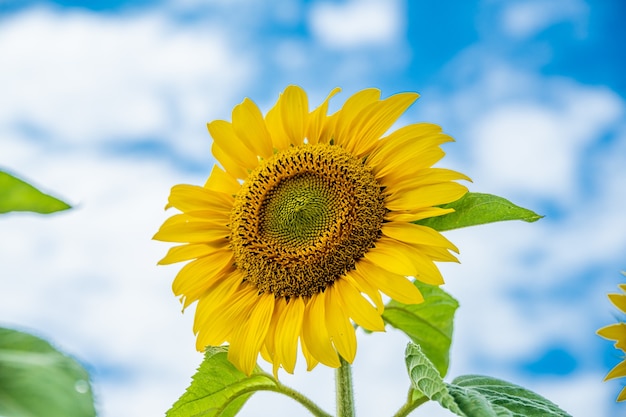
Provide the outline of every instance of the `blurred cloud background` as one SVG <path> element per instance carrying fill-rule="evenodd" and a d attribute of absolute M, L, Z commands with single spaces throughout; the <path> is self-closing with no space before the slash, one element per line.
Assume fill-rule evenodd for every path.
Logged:
<path fill-rule="evenodd" d="M 502 223 L 446 233 L 461 249 L 461 265 L 442 265 L 447 289 L 459 301 L 449 377 L 470 373 L 491 375 L 534 389 L 577 417 L 610 417 L 625 414 L 626 406 L 614 401 L 624 381 L 601 382 L 604 376 L 621 358 L 610 342 L 595 336 L 595 330 L 618 319 L 605 294 L 616 291 L 626 265 L 626 102 L 626 3 L 620 0 L 473 0 L 450 2 L 383 0 L 314 1 L 190 0 L 152 1 L 0 0 L 0 166 L 71 203 L 75 209 L 49 217 L 17 213 L 0 217 L 0 324 L 35 332 L 80 359 L 92 373 L 100 417 L 161 416 L 184 391 L 202 356 L 194 350 L 193 308 L 183 314 L 169 287 L 178 267 L 154 266 L 169 246 L 149 240 L 168 214 L 162 211 L 172 184 L 204 182 L 213 164 L 206 122 L 218 118 L 229 119 L 232 107 L 249 96 L 266 112 L 286 85 L 298 84 L 306 89 L 314 107 L 337 85 L 344 90 L 330 105 L 335 110 L 350 94 L 366 87 L 379 87 L 385 96 L 410 89 L 423 95 L 399 123 L 437 122 L 458 141 L 445 147 L 448 155 L 441 164 L 468 174 L 474 181 L 470 190 L 498 194 L 547 216 L 538 223 Z M 403 402 L 408 384 L 403 361 L 405 337 L 392 329 L 385 334 L 361 335 L 355 365 L 357 413 L 361 416 L 391 415 Z M 334 409 L 333 373 L 321 367 L 308 374 L 300 362 L 294 376 L 284 375 L 283 382 L 302 390 L 330 411 Z M 306 410 L 288 398 L 259 392 L 244 406 L 241 416 L 306 415 Z M 422 414 L 451 415 L 428 404 Z"/>

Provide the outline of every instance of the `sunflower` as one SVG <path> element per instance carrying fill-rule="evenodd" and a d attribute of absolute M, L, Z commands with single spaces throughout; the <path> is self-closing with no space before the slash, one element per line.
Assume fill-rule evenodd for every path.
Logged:
<path fill-rule="evenodd" d="M 378 89 L 365 89 L 351 96 L 337 112 L 328 116 L 328 102 L 340 89 L 334 89 L 320 106 L 309 112 L 308 97 L 300 87 L 288 86 L 265 116 L 253 102 L 247 98 L 233 109 L 231 122 L 219 120 L 208 123 L 208 130 L 213 139 L 212 153 L 221 166 L 214 166 L 205 185 L 177 185 L 172 188 L 166 208 L 173 207 L 181 212 L 166 220 L 153 239 L 177 243 L 159 263 L 166 264 L 187 261 L 173 281 L 173 289 L 185 308 L 197 301 L 193 328 L 199 349 L 229 343 L 228 359 L 240 370 L 250 375 L 259 355 L 272 364 L 275 375 L 280 367 L 293 374 L 299 345 L 310 370 L 319 363 L 332 367 L 340 367 L 339 355 L 351 363 L 355 357 L 357 345 L 354 324 L 371 331 L 384 331 L 382 293 L 400 302 L 410 304 L 423 302 L 423 297 L 408 277 L 439 286 L 444 281 L 433 261 L 456 261 L 457 248 L 435 230 L 413 223 L 421 219 L 442 215 L 452 211 L 437 206 L 460 199 L 468 190 L 454 180 L 470 179 L 456 171 L 431 167 L 445 155 L 439 146 L 454 139 L 442 133 L 440 126 L 425 123 L 413 124 L 385 133 L 418 97 L 417 93 L 400 93 L 381 100 Z"/>
<path fill-rule="evenodd" d="M 615 347 L 626 353 L 626 323 L 622 322 L 607 326 L 606 326 L 598 330 L 597 334 L 604 338 L 615 341 Z M 620 284 L 619 287 L 623 293 L 621 294 L 614 293 L 608 295 L 610 300 L 621 312 L 626 313 L 626 284 Z M 606 375 L 605 380 L 621 377 L 626 377 L 626 359 L 625 359 L 617 365 Z M 618 396 L 616 401 L 622 401 L 626 400 L 626 387 L 624 387 Z"/>

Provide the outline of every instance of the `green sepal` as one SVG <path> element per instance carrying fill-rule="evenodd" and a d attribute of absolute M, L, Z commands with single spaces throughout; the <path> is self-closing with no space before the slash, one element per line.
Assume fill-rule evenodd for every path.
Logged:
<path fill-rule="evenodd" d="M 192 382 L 187 390 L 166 414 L 166 417 L 189 417 L 194 416 L 213 417 L 230 417 L 236 415 L 253 393 L 259 390 L 276 390 L 277 385 L 275 380 L 265 373 L 257 366 L 249 377 L 235 367 L 227 358 L 228 347 L 208 347 L 205 353 L 205 357 L 197 372 L 192 378 Z"/>
<path fill-rule="evenodd" d="M 454 314 L 459 305 L 455 299 L 439 287 L 430 285 L 417 281 L 413 283 L 423 295 L 425 300 L 419 304 L 405 304 L 392 300 L 386 305 L 382 316 L 386 323 L 403 332 L 415 343 L 421 346 L 422 350 L 434 365 L 442 377 L 446 375 L 449 364 L 449 352 L 452 339 Z"/>
<path fill-rule="evenodd" d="M 0 213 L 5 213 L 17 211 L 23 211 L 34 212 L 42 214 L 47 214 L 72 208 L 68 204 L 56 198 L 42 192 L 33 186 L 4 171 L 0 171 Z"/>
<path fill-rule="evenodd" d="M 466 194 L 458 200 L 441 206 L 443 208 L 452 208 L 456 211 L 441 216 L 428 218 L 420 220 L 414 223 L 427 226 L 439 231 L 443 231 L 496 222 L 512 220 L 520 220 L 528 222 L 534 222 L 544 217 L 528 209 L 520 207 L 516 205 L 504 198 L 490 194 L 476 193 L 470 193 Z"/>
<path fill-rule="evenodd" d="M 448 384 L 439 376 L 435 368 L 428 358 L 417 345 L 409 343 L 406 350 L 406 359 L 407 369 L 414 389 L 419 390 L 430 399 L 438 402 L 445 408 L 462 417 L 570 417 L 572 416 L 547 399 L 531 391 L 514 384 L 493 377 L 473 375 L 467 375 L 458 377 Z"/>
<path fill-rule="evenodd" d="M 60 352 L 44 340 L 27 333 L 0 327 L 0 415 L 8 417 L 31 417 L 35 416 L 58 417 L 91 417 L 96 415 L 92 391 L 88 373 L 77 361 Z"/>

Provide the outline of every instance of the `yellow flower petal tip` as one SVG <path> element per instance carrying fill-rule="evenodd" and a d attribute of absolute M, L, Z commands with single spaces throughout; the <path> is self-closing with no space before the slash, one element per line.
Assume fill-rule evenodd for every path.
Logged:
<path fill-rule="evenodd" d="M 445 155 L 439 146 L 452 140 L 439 126 L 423 123 L 410 125 L 389 133 L 392 126 L 419 96 L 415 93 L 400 93 L 381 100 L 381 90 L 367 89 L 352 95 L 336 113 L 327 115 L 329 102 L 340 90 L 334 88 L 320 106 L 311 109 L 305 91 L 297 86 L 288 86 L 265 116 L 252 100 L 246 98 L 232 110 L 232 121 L 217 120 L 206 124 L 213 141 L 212 152 L 220 166 L 215 166 L 204 186 L 174 185 L 166 205 L 181 212 L 166 220 L 153 239 L 177 243 L 158 264 L 187 262 L 176 277 L 172 288 L 185 307 L 197 301 L 194 325 L 198 351 L 209 345 L 230 344 L 228 359 L 244 373 L 252 373 L 259 355 L 272 364 L 274 375 L 281 368 L 292 374 L 300 347 L 310 371 L 319 363 L 332 367 L 340 366 L 339 355 L 351 363 L 358 351 L 354 323 L 370 331 L 384 331 L 382 293 L 402 303 L 421 303 L 424 297 L 412 282 L 410 276 L 435 285 L 444 282 L 434 261 L 457 261 L 451 253 L 459 250 L 437 231 L 411 222 L 446 213 L 438 206 L 458 199 L 468 190 L 455 181 L 469 179 L 463 174 L 432 166 Z"/>
<path fill-rule="evenodd" d="M 621 322 L 606 326 L 598 330 L 596 334 L 606 339 L 615 341 L 615 348 L 619 349 L 626 355 L 626 323 Z M 622 291 L 622 294 L 616 293 L 607 295 L 609 299 L 622 313 L 626 313 L 626 284 L 620 284 L 619 287 Z M 604 381 L 616 378 L 626 377 L 626 358 L 613 368 L 612 368 L 606 376 Z M 617 397 L 617 402 L 626 401 L 626 388 L 624 388 Z"/>

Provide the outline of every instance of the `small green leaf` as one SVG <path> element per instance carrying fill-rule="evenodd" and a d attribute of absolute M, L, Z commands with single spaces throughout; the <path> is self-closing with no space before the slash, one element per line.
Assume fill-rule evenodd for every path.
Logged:
<path fill-rule="evenodd" d="M 508 417 L 572 417 L 549 400 L 531 391 L 511 383 L 491 377 L 474 375 L 466 375 L 456 378 L 449 386 L 449 391 L 467 417 L 481 417 L 485 416 Z"/>
<path fill-rule="evenodd" d="M 46 194 L 40 191 L 31 185 L 5 172 L 0 171 L 0 213 L 6 213 L 14 211 L 26 211 L 47 214 L 71 208 L 68 204 L 56 198 Z"/>
<path fill-rule="evenodd" d="M 439 373 L 432 363 L 422 351 L 419 345 L 412 343 L 408 343 L 405 353 L 405 359 L 409 375 L 414 389 L 418 390 L 431 400 L 437 401 L 444 407 L 460 416 L 465 416 L 457 404 L 454 397 L 452 397 L 448 391 L 447 385 L 443 380 Z"/>
<path fill-rule="evenodd" d="M 35 416 L 58 417 L 90 417 L 96 415 L 88 373 L 79 363 L 55 349 L 46 341 L 29 334 L 10 329 L 0 328 L 0 415 L 8 417 L 31 417 Z"/>
<path fill-rule="evenodd" d="M 425 299 L 424 303 L 408 305 L 392 300 L 385 307 L 383 318 L 388 324 L 402 331 L 415 343 L 421 346 L 422 351 L 432 362 L 442 377 L 446 375 L 449 364 L 449 351 L 451 343 L 453 330 L 453 320 L 455 312 L 458 307 L 458 302 L 441 288 L 415 281 L 414 285 L 421 291 Z"/>
<path fill-rule="evenodd" d="M 415 223 L 427 226 L 439 231 L 443 231 L 489 223 L 511 220 L 522 220 L 528 222 L 535 222 L 543 217 L 530 210 L 518 206 L 503 198 L 494 195 L 478 193 L 467 193 L 460 199 L 454 202 L 441 206 L 444 208 L 455 208 L 454 212 L 441 216 L 428 218 L 421 220 Z"/>
<path fill-rule="evenodd" d="M 189 417 L 194 416 L 213 417 L 230 417 L 236 415 L 247 400 L 257 390 L 276 390 L 277 383 L 257 366 L 250 377 L 238 370 L 227 358 L 227 347 L 208 347 L 205 354 L 205 358 L 198 371 L 193 377 L 192 383 L 188 389 L 166 414 L 166 417 Z"/>

